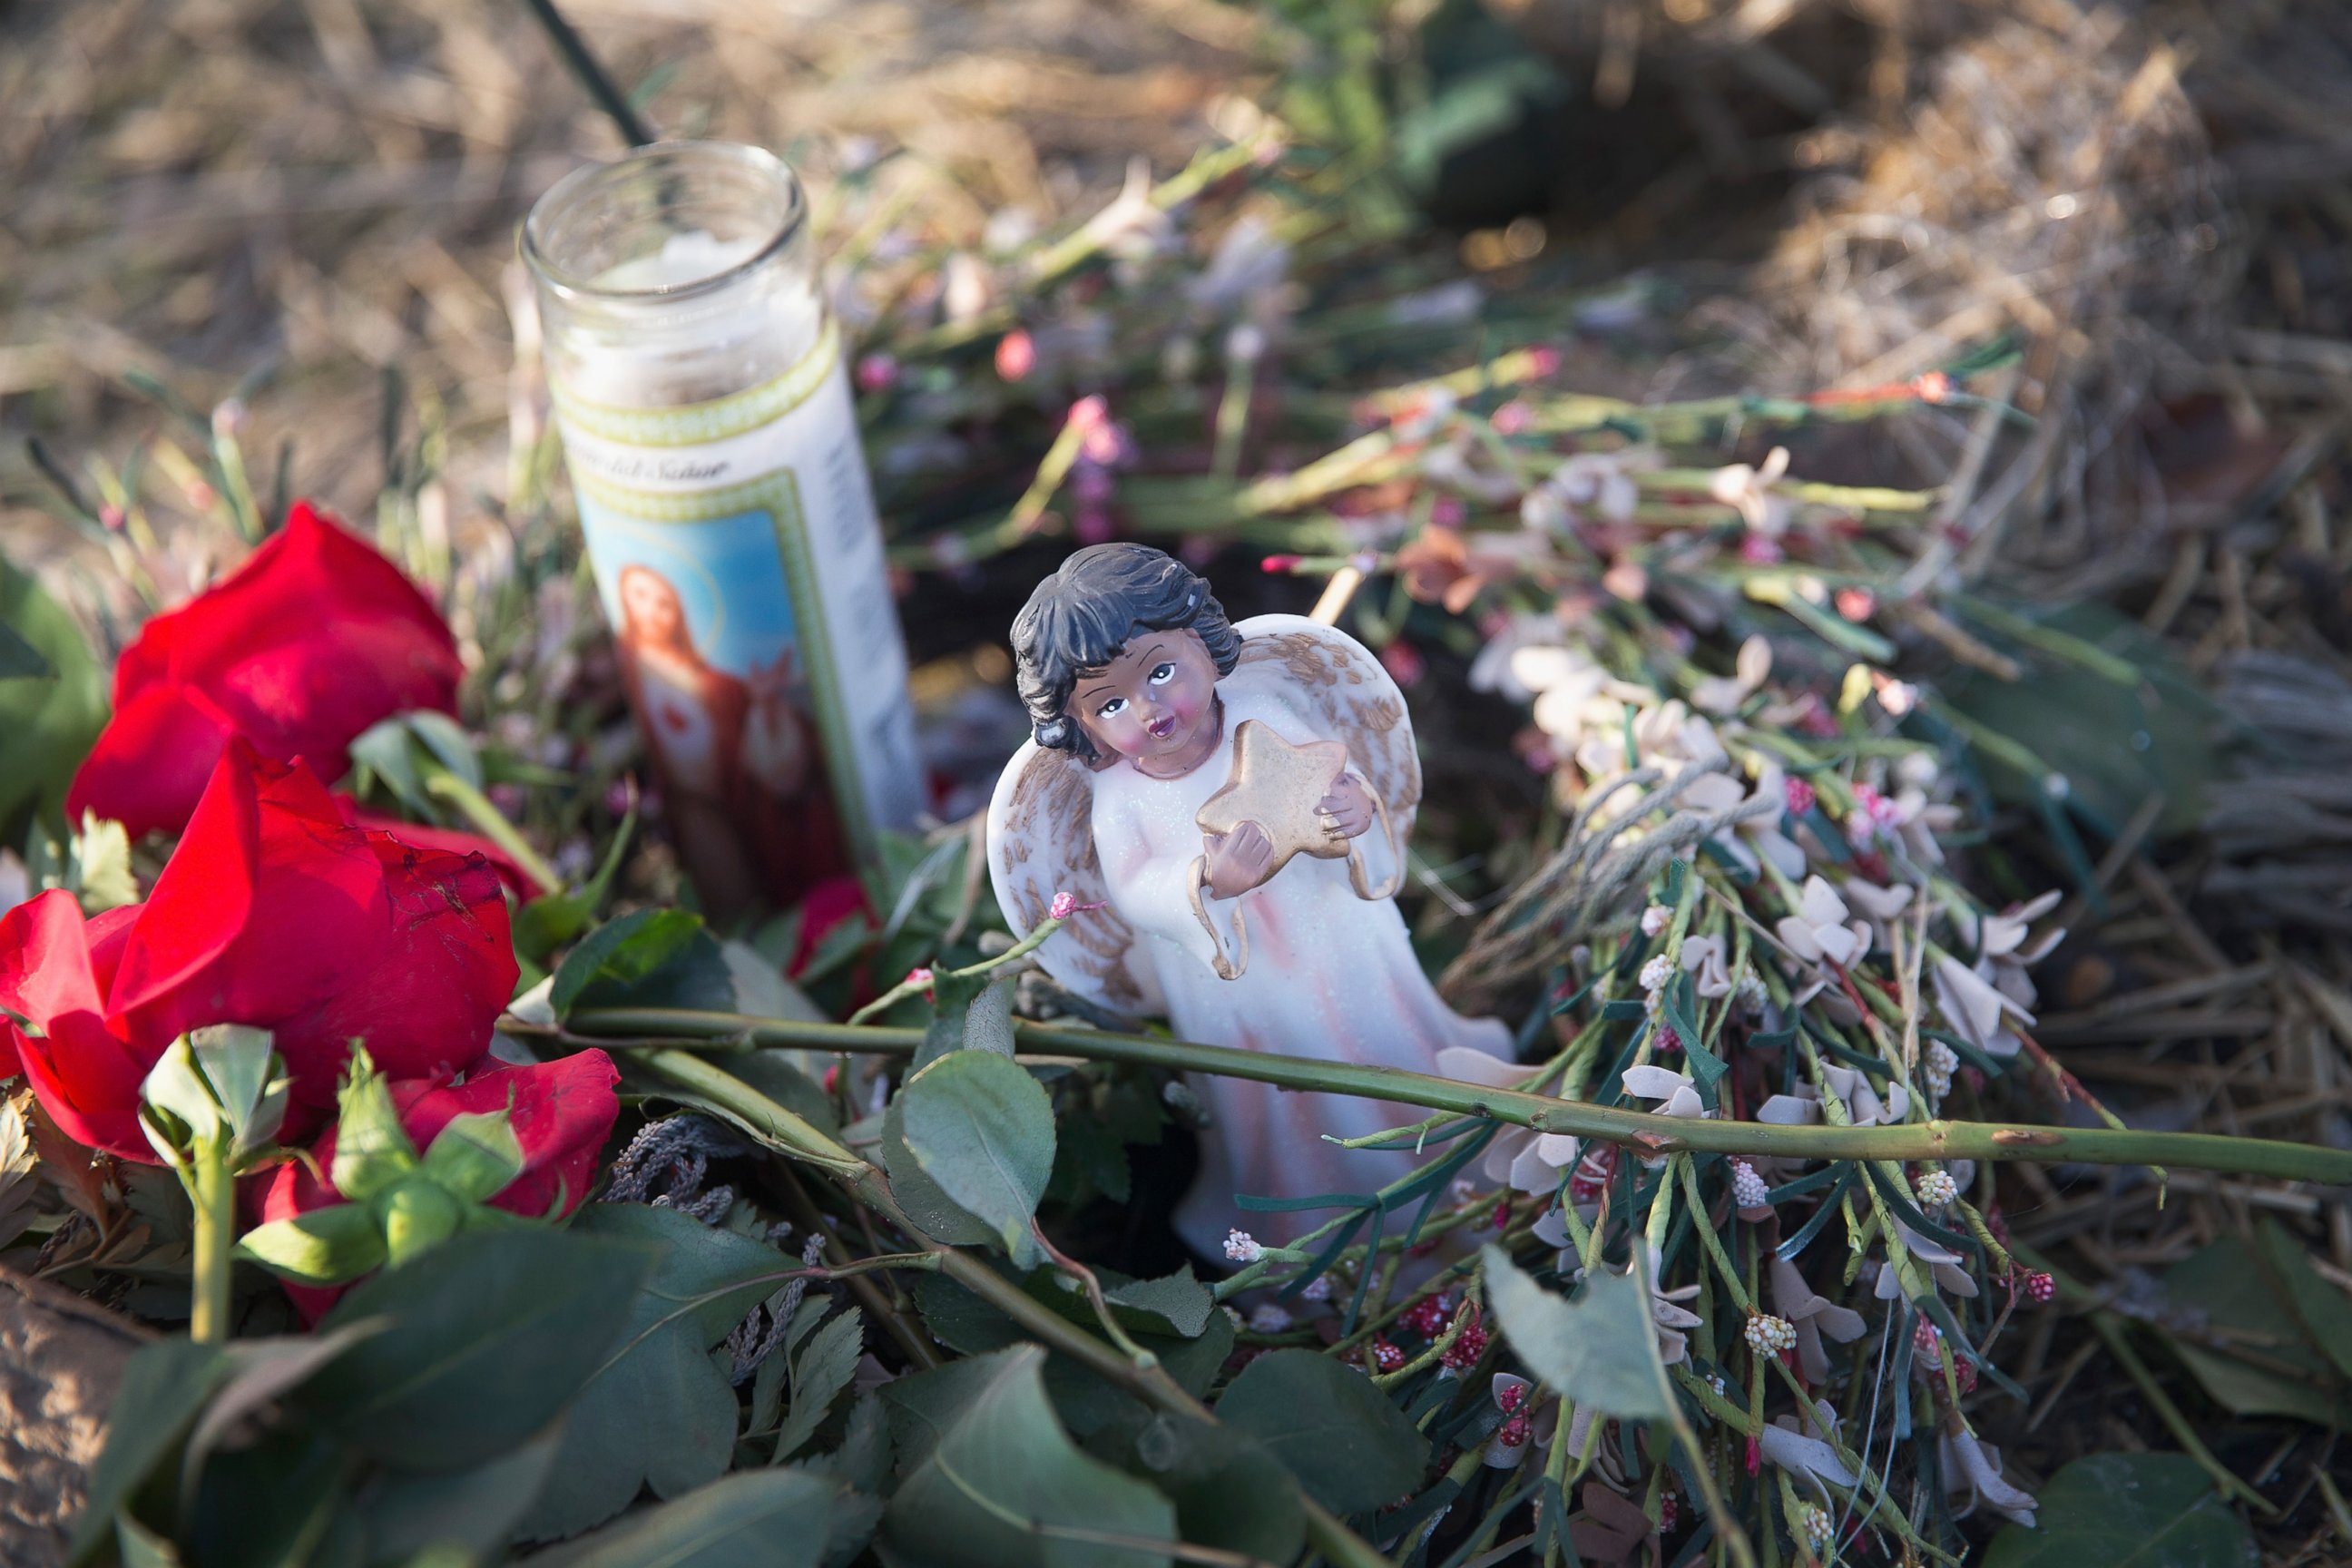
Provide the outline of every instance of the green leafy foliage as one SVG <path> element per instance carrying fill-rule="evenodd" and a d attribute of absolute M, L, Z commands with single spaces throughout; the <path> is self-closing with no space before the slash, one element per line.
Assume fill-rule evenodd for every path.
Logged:
<path fill-rule="evenodd" d="M 1659 1359 L 1650 1308 L 1642 1282 L 1631 1273 L 1593 1272 L 1574 1300 L 1552 1294 L 1515 1267 L 1502 1249 L 1490 1244 L 1485 1250 L 1486 1289 L 1500 1330 L 1535 1377 L 1576 1404 L 1626 1419 L 1645 1420 L 1667 1416 L 1673 1397 Z"/>
<path fill-rule="evenodd" d="M 2325 1354 L 2342 1376 L 2352 1380 L 2352 1309 L 2348 1309 L 2345 1292 L 2317 1274 L 2305 1247 L 2274 1218 L 2264 1217 L 2257 1226 L 2257 1244 L 2272 1281 L 2280 1289 L 2308 1340 Z"/>
<path fill-rule="evenodd" d="M 814 1437 L 840 1394 L 853 1383 L 863 1344 L 863 1315 L 854 1309 L 829 1320 L 793 1350 L 790 1357 L 786 1414 L 777 1436 L 773 1458 L 778 1464 L 795 1456 Z"/>
<path fill-rule="evenodd" d="M 908 1216 L 927 1236 L 944 1244 L 962 1246 L 988 1245 L 996 1234 L 989 1225 L 960 1207 L 924 1168 L 907 1143 L 904 1135 L 905 1105 L 903 1095 L 893 1098 L 884 1112 L 880 1153 L 895 1195 Z"/>
<path fill-rule="evenodd" d="M 62 802 L 70 779 L 104 724 L 108 710 L 106 678 L 71 619 L 32 578 L 0 559 L 0 624 L 14 652 L 0 677 L 0 839 L 16 843 L 24 815 L 37 807 L 58 827 L 64 826 Z M 26 668 L 36 658 L 43 668 Z"/>
<path fill-rule="evenodd" d="M 1056 1421 L 1044 1389 L 1042 1350 L 1025 1345 L 913 1378 L 885 1394 L 919 1437 L 900 1449 L 919 1448 L 922 1458 L 906 1477 L 882 1518 L 883 1543 L 892 1559 L 911 1563 L 954 1563 L 974 1568 L 1122 1568 L 1170 1560 L 1147 1544 L 1176 1540 L 1175 1506 L 1150 1486 L 1079 1451 Z"/>
<path fill-rule="evenodd" d="M 1310 1497 L 1343 1515 L 1394 1503 L 1412 1490 L 1427 1457 L 1428 1444 L 1406 1415 L 1360 1372 L 1318 1352 L 1294 1349 L 1275 1351 L 1250 1362 L 1215 1406 L 1221 1421 L 1272 1455 Z"/>
<path fill-rule="evenodd" d="M 795 1265 L 776 1249 L 671 1210 L 637 1205 L 601 1204 L 589 1206 L 574 1222 L 573 1235 L 650 1258 L 651 1268 L 614 1303 L 624 1321 L 614 1352 L 591 1369 L 566 1427 L 553 1474 L 524 1524 L 524 1534 L 541 1540 L 566 1537 L 611 1519 L 648 1486 L 660 1498 L 677 1498 L 725 1472 L 736 1436 L 737 1403 L 725 1373 L 712 1363 L 709 1351 L 749 1310 L 777 1288 L 779 1273 Z"/>
<path fill-rule="evenodd" d="M 514 912 L 510 926 L 518 956 L 533 964 L 543 965 L 555 951 L 587 931 L 603 907 L 633 840 L 636 818 L 634 802 L 594 875 L 582 887 L 571 892 L 547 894 L 524 901 Z"/>
<path fill-rule="evenodd" d="M 2226 1233 L 2167 1272 L 2164 1282 L 2171 1306 L 2199 1314 L 2200 1331 L 2168 1331 L 2171 1347 L 2212 1398 L 2236 1415 L 2284 1415 L 2326 1426 L 2341 1419 L 2345 1406 L 2332 1363 L 2315 1347 L 2293 1307 L 2282 1296 L 2262 1258 L 2240 1237 Z M 2259 1348 L 2259 1359 L 2231 1353 L 2228 1340 L 2217 1340 L 2211 1330 L 2221 1330 L 2238 1343 Z"/>
<path fill-rule="evenodd" d="M 735 999 L 734 985 L 718 942 L 704 928 L 700 917 L 678 909 L 637 910 L 597 928 L 576 945 L 556 970 L 549 1001 L 560 1018 L 580 1006 L 673 1006 L 731 1012 Z"/>
<path fill-rule="evenodd" d="M 1976 605 L 1981 628 L 1995 642 L 2026 658 L 2031 678 L 2012 682 L 1963 668 L 1945 687 L 1954 708 L 2021 744 L 2066 780 L 2070 805 L 2108 834 L 2117 833 L 2149 795 L 2162 794 L 2166 804 L 2158 832 L 2187 832 L 2201 819 L 2207 788 L 2219 773 L 2221 758 L 2213 739 L 2220 714 L 2173 650 L 2130 618 L 2096 604 L 2079 604 L 2031 616 L 1989 605 Z M 2042 783 L 2000 766 L 1990 780 L 2006 797 L 2032 802 Z M 2019 633 L 2044 640 L 2041 649 L 2020 639 Z"/>
<path fill-rule="evenodd" d="M 900 1092 L 901 1132 L 908 1152 L 950 1204 L 984 1224 L 992 1237 L 1018 1260 L 1026 1262 L 1037 1253 L 1029 1225 L 1052 1173 L 1055 1131 L 1050 1099 L 1033 1077 L 1008 1058 L 982 1050 L 955 1051 L 910 1078 Z"/>
<path fill-rule="evenodd" d="M 142 1349 L 129 1363 L 110 1409 L 107 1444 L 91 1471 L 86 1506 L 69 1546 L 69 1562 L 86 1563 L 112 1540 L 115 1517 L 135 1507 L 136 1495 L 193 1426 L 214 1393 L 233 1375 L 234 1363 L 224 1348 L 177 1338 L 156 1342 Z"/>
<path fill-rule="evenodd" d="M 825 1561 L 835 1489 L 824 1478 L 805 1469 L 786 1468 L 733 1474 L 664 1504 L 632 1514 L 601 1531 L 530 1560 L 545 1568 L 814 1568 Z"/>
<path fill-rule="evenodd" d="M 1995 1536 L 1983 1559 L 1983 1568 L 2251 1568 L 2259 1559 L 2252 1533 L 2194 1461 L 2177 1453 L 2116 1452 L 2087 1456 L 2063 1468 L 2042 1489 L 2033 1529 L 2009 1523 Z"/>
<path fill-rule="evenodd" d="M 509 1451 L 553 1420 L 594 1377 L 619 1340 L 656 1259 L 646 1248 L 587 1234 L 524 1228 L 458 1236 L 407 1266 L 383 1273 L 348 1292 L 322 1325 L 330 1330 L 373 1317 L 390 1318 L 392 1325 L 331 1365 L 299 1392 L 298 1401 L 329 1431 L 361 1453 L 415 1470 L 456 1470 Z"/>

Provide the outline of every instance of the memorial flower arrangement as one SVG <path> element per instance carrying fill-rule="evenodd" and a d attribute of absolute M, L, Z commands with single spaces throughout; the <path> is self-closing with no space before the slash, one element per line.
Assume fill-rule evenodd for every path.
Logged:
<path fill-rule="evenodd" d="M 21 1078 L 0 1150 L 30 1142 L 64 1203 L 18 1238 L 47 1267 L 175 1327 L 131 1366 L 74 1551 L 79 1562 L 487 1563 L 544 1546 L 551 1561 L 1028 1563 L 1953 1563 L 2085 1504 L 2085 1483 L 2021 1477 L 1987 1434 L 2021 1409 L 2009 1352 L 2093 1294 L 2009 1239 L 1999 1168 L 2021 1161 L 2347 1182 L 2341 1151 L 2126 1127 L 2037 1041 L 2034 967 L 2060 938 L 2057 900 L 2096 881 L 2084 836 L 2115 831 L 2027 742 L 1938 694 L 1940 671 L 2102 680 L 2119 707 L 2144 700 L 2141 672 L 2092 639 L 1967 588 L 1948 568 L 1967 539 L 1938 491 L 1809 478 L 1824 437 L 1929 414 L 1998 433 L 2000 344 L 1897 385 L 1645 404 L 1579 393 L 1551 306 L 1465 292 L 1445 261 L 1360 245 L 1331 216 L 1341 176 L 1269 118 L 1236 105 L 1226 142 L 1071 231 L 981 254 L 887 225 L 845 284 L 866 432 L 904 570 L 977 579 L 1000 554 L 1125 534 L 1234 554 L 1355 627 L 1417 703 L 1457 687 L 1490 705 L 1523 830 L 1438 821 L 1475 869 L 1421 863 L 1418 923 L 1447 999 L 1513 1025 L 1517 1061 L 1465 1053 L 1425 1078 L 1198 1046 L 1079 1005 L 1024 962 L 1046 935 L 1098 915 L 1070 893 L 1021 942 L 992 927 L 962 826 L 893 842 L 870 880 L 735 931 L 624 886 L 639 811 L 626 756 L 562 721 L 600 634 L 578 622 L 566 555 L 469 563 L 428 584 L 308 505 L 265 529 L 227 418 L 205 433 L 221 510 L 260 537 L 241 567 L 150 619 L 115 662 L 112 708 L 20 858 L 28 894 L 0 917 L 0 1067 Z M 1194 1073 L 1387 1100 L 1427 1114 L 1354 1144 L 1414 1152 L 1405 1178 L 1258 1208 L 1313 1211 L 1304 1236 L 1134 1278 L 1087 1254 L 1094 1214 L 1140 1201 L 1139 1154 L 1199 1118 Z M 2169 1403 L 2154 1407 L 2204 1529 L 2251 1491 Z M 2318 1330 L 2322 1286 L 2283 1231 L 2263 1252 L 2288 1322 Z M 2339 1394 L 2352 1371 L 2336 1333 L 2314 1376 Z M 1995 817 L 2032 853 L 1979 860 Z M 1473 317 L 1514 346 L 1466 356 Z"/>

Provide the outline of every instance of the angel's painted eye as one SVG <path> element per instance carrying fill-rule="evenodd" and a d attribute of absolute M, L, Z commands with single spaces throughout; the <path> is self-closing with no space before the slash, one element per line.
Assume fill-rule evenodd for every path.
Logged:
<path fill-rule="evenodd" d="M 1173 661 L 1160 663 L 1151 670 L 1149 677 L 1150 682 L 1155 685 L 1164 684 L 1173 679 L 1177 668 Z"/>
<path fill-rule="evenodd" d="M 1109 719 L 1127 708 L 1127 700 L 1122 697 L 1114 697 L 1102 704 L 1097 710 L 1097 717 Z"/>

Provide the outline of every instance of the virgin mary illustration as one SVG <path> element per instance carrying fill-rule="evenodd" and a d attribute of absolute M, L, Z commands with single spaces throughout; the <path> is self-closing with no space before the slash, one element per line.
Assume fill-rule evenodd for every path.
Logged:
<path fill-rule="evenodd" d="M 999 902 L 1016 934 L 1035 927 L 1059 890 L 1108 905 L 1063 928 L 1036 951 L 1043 968 L 1071 991 L 1121 1013 L 1166 1016 L 1180 1037 L 1206 1043 L 1435 1073 L 1438 1052 L 1457 1046 L 1507 1058 L 1511 1043 L 1502 1024 L 1453 1014 L 1424 975 L 1392 898 L 1420 793 L 1420 771 L 1402 698 L 1377 659 L 1345 634 L 1295 616 L 1263 616 L 1231 625 L 1205 582 L 1162 551 L 1111 543 L 1079 551 L 1036 590 L 1013 628 L 1018 685 L 1034 732 L 1001 776 L 989 816 L 989 861 Z M 1208 1077 L 1192 1084 L 1212 1112 L 1199 1179 L 1176 1213 L 1177 1231 L 1196 1251 L 1213 1258 L 1228 1229 L 1246 1224 L 1286 1238 L 1325 1216 L 1239 1212 L 1237 1194 L 1286 1198 L 1371 1190 L 1393 1178 L 1409 1155 L 1344 1151 L 1325 1139 L 1364 1135 L 1417 1119 L 1398 1106 Z"/>
<path fill-rule="evenodd" d="M 676 585 L 652 567 L 635 563 L 622 569 L 616 584 L 622 622 L 617 639 L 622 670 L 664 787 L 672 835 L 707 908 L 724 917 L 759 901 L 783 904 L 802 887 L 836 868 L 833 814 L 817 768 L 812 728 L 795 696 L 798 684 L 792 648 L 740 677 L 709 664 L 697 647 Z"/>

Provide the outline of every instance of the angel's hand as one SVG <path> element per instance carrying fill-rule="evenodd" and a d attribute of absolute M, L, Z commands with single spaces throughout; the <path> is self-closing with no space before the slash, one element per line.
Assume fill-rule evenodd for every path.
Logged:
<path fill-rule="evenodd" d="M 1243 821 L 1230 833 L 1206 839 L 1206 879 L 1211 895 L 1220 900 L 1230 900 L 1262 885 L 1272 874 L 1273 843 L 1262 826 L 1255 821 Z"/>
<path fill-rule="evenodd" d="M 1370 792 L 1361 780 L 1350 773 L 1342 773 L 1317 806 L 1318 819 L 1325 825 L 1326 831 L 1339 838 L 1351 839 L 1367 832 L 1374 821 L 1374 809 Z"/>

